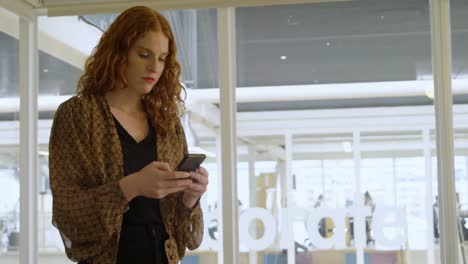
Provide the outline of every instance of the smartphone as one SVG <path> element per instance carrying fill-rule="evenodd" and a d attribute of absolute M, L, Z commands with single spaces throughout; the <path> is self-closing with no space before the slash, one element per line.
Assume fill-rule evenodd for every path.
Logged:
<path fill-rule="evenodd" d="M 205 160 L 206 156 L 205 154 L 186 154 L 179 164 L 178 165 L 176 169 L 178 171 L 184 171 L 188 172 L 195 171 L 202 163 Z"/>

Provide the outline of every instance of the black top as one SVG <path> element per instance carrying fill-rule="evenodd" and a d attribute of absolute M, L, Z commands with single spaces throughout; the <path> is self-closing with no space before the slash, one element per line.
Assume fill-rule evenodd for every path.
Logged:
<path fill-rule="evenodd" d="M 129 204 L 130 209 L 123 215 L 123 219 L 117 259 L 117 264 L 128 264 L 132 263 L 151 264 L 167 263 L 167 259 L 165 254 L 164 243 L 168 237 L 161 216 L 159 206 L 159 199 L 155 199 L 139 196 L 133 199 Z M 156 134 L 155 129 L 149 121 L 149 133 L 142 141 L 137 142 L 114 117 L 122 148 L 124 169 L 124 175 L 126 176 L 140 170 L 150 163 L 157 160 L 156 141 Z"/>

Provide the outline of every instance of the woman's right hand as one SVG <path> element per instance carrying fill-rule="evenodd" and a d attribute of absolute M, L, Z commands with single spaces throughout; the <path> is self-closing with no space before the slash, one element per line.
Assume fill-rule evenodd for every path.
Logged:
<path fill-rule="evenodd" d="M 118 182 L 127 200 L 130 201 L 137 196 L 143 196 L 151 198 L 163 198 L 169 194 L 181 191 L 191 184 L 190 174 L 186 172 L 176 171 L 172 171 L 167 163 L 155 161 L 149 164 L 139 171 L 123 178 Z"/>

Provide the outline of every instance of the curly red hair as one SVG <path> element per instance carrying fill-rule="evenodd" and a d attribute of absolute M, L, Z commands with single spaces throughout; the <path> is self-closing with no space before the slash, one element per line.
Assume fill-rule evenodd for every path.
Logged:
<path fill-rule="evenodd" d="M 142 6 L 137 6 L 128 9 L 121 13 L 102 36 L 99 42 L 86 62 L 84 72 L 77 84 L 77 92 L 79 96 L 102 95 L 111 90 L 124 88 L 128 85 L 124 75 L 126 68 L 128 52 L 138 39 L 144 36 L 144 34 L 150 31 L 162 32 L 169 40 L 169 53 L 166 58 L 164 71 L 151 91 L 143 97 L 144 108 L 160 133 L 164 133 L 175 128 L 179 118 L 180 110 L 183 106 L 184 102 L 181 96 L 181 91 L 185 90 L 181 85 L 179 79 L 181 72 L 181 67 L 176 58 L 177 49 L 174 36 L 168 21 L 158 12 L 150 8 Z"/>

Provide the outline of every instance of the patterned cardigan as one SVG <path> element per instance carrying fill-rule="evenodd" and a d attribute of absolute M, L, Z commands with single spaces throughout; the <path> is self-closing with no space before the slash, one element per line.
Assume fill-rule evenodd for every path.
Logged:
<path fill-rule="evenodd" d="M 50 135 L 49 152 L 50 181 L 53 198 L 53 223 L 59 230 L 64 243 L 67 256 L 73 261 L 86 260 L 93 264 L 115 264 L 123 214 L 130 208 L 117 182 L 123 177 L 123 157 L 120 142 L 111 112 L 106 100 L 103 96 L 92 96 L 90 97 L 73 97 L 60 105 L 56 112 Z M 192 209 L 187 209 L 181 202 L 181 192 L 165 196 L 160 202 L 160 210 L 169 238 L 165 242 L 165 250 L 170 264 L 176 264 L 184 256 L 186 248 L 195 249 L 200 245 L 203 235 L 203 218 L 199 203 Z M 175 133 L 164 136 L 157 134 L 157 146 L 158 160 L 166 162 L 174 169 L 187 150 L 183 128 L 179 121 Z"/>

